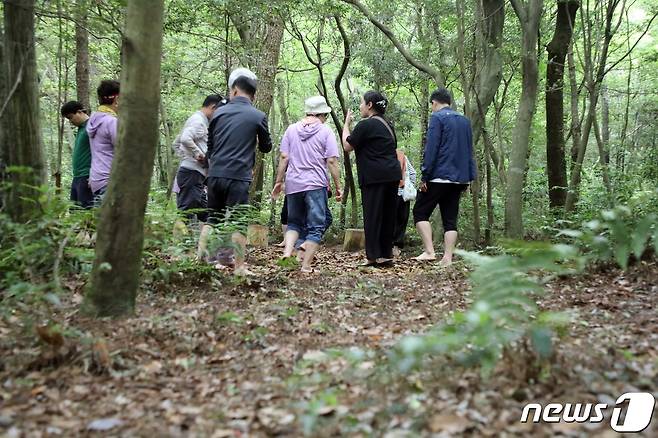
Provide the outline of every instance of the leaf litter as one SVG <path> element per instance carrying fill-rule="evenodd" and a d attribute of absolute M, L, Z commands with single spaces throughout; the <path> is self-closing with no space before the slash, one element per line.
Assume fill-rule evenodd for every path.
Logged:
<path fill-rule="evenodd" d="M 66 279 L 71 293 L 60 296 L 58 304 L 42 315 L 9 314 L 0 319 L 0 433 L 10 436 L 72 436 L 98 433 L 116 436 L 369 436 L 585 436 L 610 434 L 606 421 L 598 425 L 519 423 L 522 407 L 528 402 L 611 402 L 627 391 L 655 391 L 658 383 L 658 267 L 655 262 L 641 262 L 626 273 L 616 270 L 592 270 L 583 276 L 552 280 L 540 304 L 545 310 L 577 312 L 566 333 L 558 342 L 550 367 L 539 369 L 520 352 L 507 352 L 490 377 L 484 379 L 477 369 L 461 368 L 447 358 L 431 360 L 422 371 L 402 376 L 383 366 L 388 348 L 404 335 L 424 332 L 450 313 L 467 308 L 469 288 L 466 269 L 460 263 L 447 270 L 405 259 L 390 269 L 359 268 L 360 256 L 329 248 L 318 254 L 319 273 L 305 274 L 275 265 L 280 252 L 273 247 L 252 249 L 249 260 L 253 278 L 234 278 L 221 271 L 201 281 L 185 277 L 181 283 L 145 285 L 140 293 L 135 316 L 117 320 L 91 320 L 78 314 L 82 278 Z M 648 437 L 657 431 L 655 423 L 643 432 Z"/>

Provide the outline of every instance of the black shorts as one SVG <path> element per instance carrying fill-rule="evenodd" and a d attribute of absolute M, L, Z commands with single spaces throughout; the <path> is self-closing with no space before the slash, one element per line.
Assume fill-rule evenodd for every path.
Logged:
<path fill-rule="evenodd" d="M 80 177 L 74 177 L 72 181 L 71 189 L 70 194 L 70 200 L 80 207 L 87 209 L 91 208 L 94 203 L 94 196 L 89 185 L 89 176 L 82 176 Z"/>
<path fill-rule="evenodd" d="M 430 217 L 437 205 L 439 205 L 444 232 L 457 230 L 457 222 L 459 207 L 459 203 L 462 192 L 468 187 L 468 184 L 438 183 L 429 182 L 427 185 L 427 192 L 418 191 L 416 200 L 413 211 L 414 223 L 425 221 L 429 221 Z"/>
<path fill-rule="evenodd" d="M 192 210 L 202 210 L 195 213 L 199 220 L 205 222 L 207 218 L 207 213 L 205 210 L 207 207 L 207 200 L 204 185 L 206 178 L 198 171 L 181 167 L 179 169 L 176 177 L 180 190 L 177 196 L 177 205 L 178 209 L 183 211 Z"/>
<path fill-rule="evenodd" d="M 244 205 L 249 203 L 249 194 L 250 182 L 220 177 L 208 177 L 207 181 L 208 191 L 208 208 L 211 210 L 210 215 L 210 222 L 216 223 L 222 219 L 228 208 L 240 205 Z"/>

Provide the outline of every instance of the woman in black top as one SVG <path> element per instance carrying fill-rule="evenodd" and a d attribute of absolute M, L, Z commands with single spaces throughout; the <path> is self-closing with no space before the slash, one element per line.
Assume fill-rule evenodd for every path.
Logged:
<path fill-rule="evenodd" d="M 366 252 L 369 265 L 388 265 L 392 263 L 392 250 L 393 246 L 398 183 L 402 177 L 400 165 L 396 155 L 396 136 L 390 124 L 382 117 L 385 113 L 388 101 L 380 92 L 368 91 L 362 98 L 359 108 L 362 119 L 350 133 L 351 110 L 347 112 L 342 137 L 344 150 L 348 152 L 355 151 L 359 185 L 361 189 Z"/>

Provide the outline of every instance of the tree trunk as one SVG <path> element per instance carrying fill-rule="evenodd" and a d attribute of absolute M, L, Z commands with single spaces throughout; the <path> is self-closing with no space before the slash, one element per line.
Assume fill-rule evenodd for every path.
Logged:
<path fill-rule="evenodd" d="M 267 31 L 261 48 L 257 67 L 255 72 L 258 78 L 258 88 L 255 106 L 266 114 L 269 114 L 272 104 L 275 86 L 275 80 L 283 35 L 284 31 L 284 24 L 281 18 L 277 15 L 273 15 L 272 19 L 267 24 Z M 262 199 L 262 195 L 265 167 L 265 163 L 261 152 L 257 150 L 255 163 L 253 181 L 250 188 L 250 198 L 253 205 L 260 206 Z"/>
<path fill-rule="evenodd" d="M 122 69 L 122 91 L 118 138 L 110 181 L 105 199 L 102 204 L 97 234 L 96 254 L 85 304 L 87 313 L 100 316 L 117 316 L 133 312 L 139 281 L 143 240 L 143 224 L 153 166 L 159 138 L 158 121 L 158 111 L 160 99 L 160 67 L 162 50 L 163 0 L 141 0 L 128 3 L 124 48 L 125 64 Z M 140 159 L 134 160 L 134 150 L 140 150 Z"/>
<path fill-rule="evenodd" d="M 570 172 L 573 173 L 573 169 L 577 160 L 578 153 L 578 149 L 581 139 L 581 124 L 579 106 L 579 97 L 575 62 L 573 54 L 573 41 L 568 51 L 567 59 L 568 65 L 568 72 L 570 88 L 570 104 L 571 112 L 570 117 L 571 121 L 570 126 L 570 131 L 572 142 L 570 166 Z"/>
<path fill-rule="evenodd" d="M 557 6 L 557 16 L 553 38 L 547 46 L 548 57 L 546 91 L 545 97 L 546 101 L 546 137 L 547 171 L 549 195 L 549 204 L 551 208 L 563 207 L 566 200 L 567 179 L 565 153 L 564 124 L 564 67 L 567 53 L 571 42 L 576 14 L 579 7 L 579 0 L 559 0 Z"/>
<path fill-rule="evenodd" d="M 621 22 L 621 17 L 613 29 L 613 21 L 616 9 L 620 5 L 620 0 L 608 0 L 606 5 L 603 38 L 596 66 L 592 56 L 592 48 L 591 29 L 584 33 L 585 39 L 584 62 L 585 79 L 589 93 L 589 106 L 582 137 L 577 149 L 577 156 L 570 179 L 569 189 L 565 204 L 565 211 L 570 212 L 574 210 L 578 198 L 582 167 L 590 133 L 594 122 L 598 100 L 600 95 L 601 86 L 607 72 L 606 67 L 610 43 Z M 593 26 L 587 10 L 588 19 L 583 21 L 589 26 Z"/>
<path fill-rule="evenodd" d="M 528 157 L 531 125 L 536 108 L 538 85 L 538 61 L 537 38 L 542 11 L 543 0 L 529 0 L 525 3 L 518 0 L 511 1 L 522 28 L 522 91 L 512 137 L 512 150 L 510 156 L 507 193 L 505 209 L 505 228 L 507 236 L 513 238 L 523 238 L 523 195 Z"/>
<path fill-rule="evenodd" d="M 89 54 L 88 43 L 89 39 L 87 30 L 88 0 L 76 0 L 76 21 L 75 30 L 76 52 L 76 81 L 77 99 L 83 106 L 86 110 L 91 110 L 89 94 L 90 85 L 89 70 Z"/>
<path fill-rule="evenodd" d="M 12 133 L 12 145 L 6 149 L 7 166 L 15 166 L 23 168 L 9 174 L 9 180 L 11 184 L 8 190 L 6 206 L 10 217 L 17 222 L 24 222 L 41 214 L 39 186 L 46 182 L 45 167 L 40 122 L 38 91 L 38 79 L 35 50 L 34 15 L 35 0 L 4 1 L 5 71 L 6 77 L 6 98 L 0 111 L 0 116 L 3 120 L 2 126 Z"/>

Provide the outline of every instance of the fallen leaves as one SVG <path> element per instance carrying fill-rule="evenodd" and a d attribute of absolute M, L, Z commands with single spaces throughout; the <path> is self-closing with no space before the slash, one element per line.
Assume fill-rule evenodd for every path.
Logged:
<path fill-rule="evenodd" d="M 216 272 L 206 285 L 187 278 L 185 288 L 173 283 L 169 289 L 141 293 L 136 317 L 118 321 L 88 320 L 76 314 L 81 295 L 60 296 L 63 306 L 47 325 L 38 325 L 12 314 L 0 320 L 0 435 L 27 436 L 42 434 L 73 436 L 93 433 L 132 436 L 195 436 L 226 437 L 276 435 L 300 436 L 307 425 L 311 435 L 340 436 L 458 436 L 542 435 L 590 433 L 570 426 L 532 425 L 519 423 L 522 406 L 529 401 L 544 402 L 565 397 L 565 401 L 586 402 L 597 398 L 612 399 L 628 389 L 651 390 L 656 379 L 658 321 L 656 317 L 658 270 L 655 264 L 628 276 L 609 271 L 552 283 L 541 307 L 557 310 L 579 306 L 579 316 L 558 344 L 558 354 L 540 381 L 526 381 L 516 371 L 528 358 L 518 357 L 502 363 L 488 380 L 441 357 L 408 379 L 380 369 L 388 346 L 405 334 L 422 332 L 466 304 L 468 286 L 460 269 L 447 273 L 433 270 L 432 266 L 403 261 L 391 269 L 352 271 L 346 268 L 361 261 L 359 255 L 322 250 L 317 265 L 323 273 L 309 277 L 281 269 L 272 262 L 279 254 L 275 248 L 257 248 L 249 256 L 249 266 L 256 278 L 233 279 Z"/>

